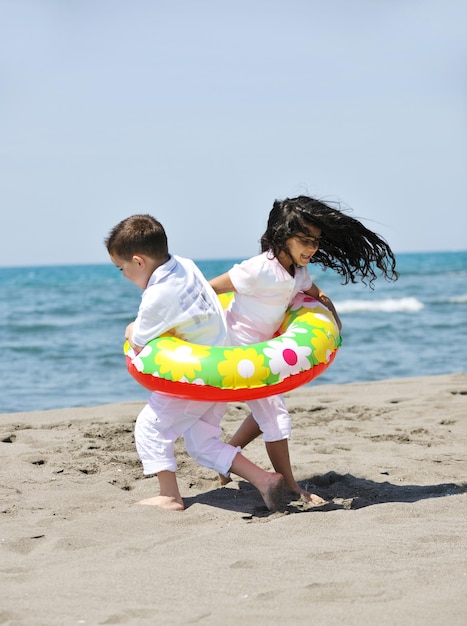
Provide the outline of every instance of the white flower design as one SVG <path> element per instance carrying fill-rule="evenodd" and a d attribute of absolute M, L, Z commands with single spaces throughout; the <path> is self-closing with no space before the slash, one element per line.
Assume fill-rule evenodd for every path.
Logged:
<path fill-rule="evenodd" d="M 147 345 L 143 347 L 143 348 L 132 360 L 132 362 L 137 371 L 142 372 L 143 372 L 144 368 L 144 365 L 142 359 L 143 358 L 150 355 L 152 351 L 152 347 Z"/>
<path fill-rule="evenodd" d="M 264 352 L 270 360 L 269 364 L 271 371 L 275 374 L 279 374 L 279 379 L 282 380 L 290 375 L 298 373 L 302 371 L 310 369 L 311 364 L 307 357 L 311 354 L 311 348 L 306 346 L 298 346 L 294 340 L 283 335 L 281 337 L 268 343 L 270 347 L 264 349 Z"/>
<path fill-rule="evenodd" d="M 180 382 L 184 382 L 192 384 L 201 385 L 201 386 L 206 385 L 206 382 L 201 378 L 197 378 L 191 381 L 189 381 L 185 376 L 180 379 Z"/>

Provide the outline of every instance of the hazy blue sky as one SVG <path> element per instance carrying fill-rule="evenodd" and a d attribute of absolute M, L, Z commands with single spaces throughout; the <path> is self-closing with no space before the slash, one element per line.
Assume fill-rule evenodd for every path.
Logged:
<path fill-rule="evenodd" d="M 172 252 L 197 259 L 244 257 L 255 254 L 273 200 L 303 193 L 341 202 L 368 226 L 386 237 L 395 251 L 467 249 L 467 3 L 463 0 L 177 0 L 0 0 L 0 224 L 1 228 L 0 265 L 108 262 L 103 239 L 115 222 L 133 213 L 150 212 L 164 223 Z"/>

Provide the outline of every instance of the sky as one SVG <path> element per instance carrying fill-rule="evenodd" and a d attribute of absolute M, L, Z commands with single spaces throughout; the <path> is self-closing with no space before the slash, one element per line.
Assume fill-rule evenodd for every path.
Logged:
<path fill-rule="evenodd" d="M 170 252 L 195 259 L 245 258 L 256 254 L 273 200 L 305 194 L 336 203 L 386 239 L 395 252 L 466 250 L 467 242 L 467 2 L 459 0 L 189 0 L 0 0 L 0 266 L 109 263 L 103 240 L 115 223 L 134 213 L 150 213 L 160 220 L 168 233 Z"/>

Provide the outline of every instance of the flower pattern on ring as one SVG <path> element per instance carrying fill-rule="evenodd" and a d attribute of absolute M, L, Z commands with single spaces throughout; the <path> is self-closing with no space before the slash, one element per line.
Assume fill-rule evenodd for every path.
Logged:
<path fill-rule="evenodd" d="M 264 349 L 264 353 L 269 357 L 271 371 L 275 374 L 279 374 L 279 380 L 283 380 L 284 378 L 302 371 L 310 369 L 311 364 L 308 358 L 312 351 L 310 347 L 306 346 L 299 346 L 294 340 L 283 335 L 274 342 L 269 342 L 270 347 Z"/>
<path fill-rule="evenodd" d="M 329 364 L 335 351 L 340 347 L 342 340 L 334 319 L 326 307 L 304 294 L 298 294 L 287 310 L 283 322 L 273 338 L 268 341 L 248 346 L 224 347 L 204 346 L 183 341 L 167 334 L 154 339 L 136 355 L 130 345 L 125 341 L 124 352 L 136 371 L 143 375 L 191 384 L 212 386 L 227 390 L 236 390 L 267 386 L 282 382 L 296 373 L 306 376 L 305 372 L 310 371 L 318 364 Z M 150 389 L 158 389 L 156 382 Z"/>
<path fill-rule="evenodd" d="M 284 338 L 291 338 L 293 339 L 298 337 L 298 335 L 305 335 L 309 334 L 309 330 L 306 329 L 293 324 L 291 324 L 285 332 L 281 334 L 279 338 L 277 339 Z"/>
<path fill-rule="evenodd" d="M 238 381 L 243 386 L 246 380 L 252 386 L 261 385 L 269 375 L 269 369 L 264 366 L 264 356 L 260 354 L 253 348 L 241 347 L 230 349 L 224 351 L 225 360 L 218 363 L 218 370 L 223 378 L 222 383 L 222 387 L 235 388 L 239 386 Z"/>
<path fill-rule="evenodd" d="M 152 346 L 146 345 L 135 357 L 133 348 L 129 347 L 129 351 L 128 353 L 133 360 L 133 363 L 136 369 L 140 372 L 144 372 L 144 363 L 143 358 L 149 356 L 152 352 Z"/>
<path fill-rule="evenodd" d="M 173 381 L 179 381 L 185 377 L 191 381 L 202 368 L 200 361 L 208 356 L 210 351 L 208 347 L 195 344 L 180 343 L 179 341 L 169 338 L 160 340 L 158 344 L 158 349 L 154 358 L 155 364 L 159 367 L 159 371 L 162 376 L 169 373 Z"/>
<path fill-rule="evenodd" d="M 292 312 L 296 311 L 302 308 L 312 309 L 322 305 L 321 303 L 310 296 L 303 294 L 302 293 L 300 298 L 298 293 L 297 296 L 291 303 L 288 308 Z"/>
<path fill-rule="evenodd" d="M 314 348 L 314 355 L 319 363 L 327 363 L 329 360 L 332 353 L 336 347 L 336 343 L 334 337 L 329 335 L 320 329 L 316 329 L 314 334 L 316 335 L 310 340 Z"/>
<path fill-rule="evenodd" d="M 180 379 L 180 382 L 184 382 L 188 383 L 202 386 L 206 384 L 205 380 L 204 380 L 201 378 L 197 378 L 193 380 L 189 380 L 185 377 L 184 377 Z"/>

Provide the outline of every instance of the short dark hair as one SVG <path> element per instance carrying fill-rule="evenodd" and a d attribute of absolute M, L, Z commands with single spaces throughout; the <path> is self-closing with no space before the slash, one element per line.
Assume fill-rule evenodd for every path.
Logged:
<path fill-rule="evenodd" d="M 161 223 L 149 214 L 137 214 L 129 217 L 118 223 L 110 232 L 105 242 L 109 254 L 114 254 L 124 260 L 129 260 L 136 254 L 143 254 L 155 260 L 164 259 L 168 258 L 168 245 L 166 233 Z"/>

